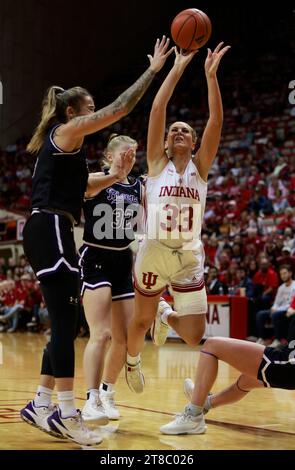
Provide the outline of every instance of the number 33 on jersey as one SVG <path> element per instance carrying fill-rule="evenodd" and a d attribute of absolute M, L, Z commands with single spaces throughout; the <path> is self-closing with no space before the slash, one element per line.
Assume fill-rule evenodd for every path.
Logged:
<path fill-rule="evenodd" d="M 149 239 L 157 240 L 172 248 L 178 248 L 194 250 L 198 248 L 200 241 L 202 222 L 206 202 L 207 188 L 207 183 L 200 176 L 196 167 L 192 161 L 189 162 L 183 175 L 178 174 L 172 161 L 169 161 L 161 174 L 156 177 L 148 177 L 146 187 L 145 203 L 146 215 L 146 233 Z"/>

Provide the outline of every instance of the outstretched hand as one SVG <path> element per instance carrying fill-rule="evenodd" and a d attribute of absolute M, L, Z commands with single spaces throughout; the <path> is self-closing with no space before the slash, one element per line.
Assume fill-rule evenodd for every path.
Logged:
<path fill-rule="evenodd" d="M 175 60 L 174 64 L 180 66 L 184 68 L 188 65 L 194 56 L 198 51 L 199 50 L 191 51 L 186 51 L 182 49 L 179 52 L 177 48 L 178 47 L 174 47 L 175 56 Z"/>
<path fill-rule="evenodd" d="M 205 62 L 205 70 L 206 76 L 207 78 L 215 76 L 220 62 L 222 58 L 225 54 L 230 48 L 232 46 L 226 46 L 222 48 L 224 42 L 220 42 L 214 50 L 213 53 L 209 47 L 208 50 L 207 56 Z"/>
<path fill-rule="evenodd" d="M 173 47 L 169 49 L 168 49 L 170 41 L 170 39 L 165 36 L 163 36 L 161 40 L 157 39 L 154 49 L 154 55 L 148 55 L 149 60 L 151 69 L 155 72 L 158 72 L 163 66 L 164 65 L 167 58 L 172 52 L 173 51 Z"/>
<path fill-rule="evenodd" d="M 121 153 L 119 157 L 116 161 L 113 162 L 110 174 L 115 174 L 118 178 L 119 182 L 123 180 L 127 177 L 131 170 L 133 166 L 134 165 L 136 152 L 134 148 L 130 148 L 126 151 Z"/>

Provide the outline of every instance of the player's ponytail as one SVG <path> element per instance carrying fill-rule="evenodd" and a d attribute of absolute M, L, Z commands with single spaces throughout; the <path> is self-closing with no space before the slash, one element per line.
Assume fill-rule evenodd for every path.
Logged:
<path fill-rule="evenodd" d="M 45 136 L 49 128 L 53 125 L 58 122 L 56 107 L 57 103 L 57 96 L 65 91 L 63 88 L 56 86 L 51 86 L 47 91 L 44 97 L 42 105 L 42 111 L 41 120 L 36 129 L 27 147 L 27 151 L 34 154 L 38 153 L 43 144 Z"/>
<path fill-rule="evenodd" d="M 76 112 L 79 112 L 83 98 L 87 96 L 91 96 L 89 92 L 84 88 L 78 86 L 65 90 L 63 88 L 56 86 L 51 86 L 47 91 L 43 100 L 41 120 L 36 129 L 27 147 L 28 152 L 35 154 L 39 152 L 44 142 L 45 136 L 50 128 L 59 123 L 64 123 L 68 122 L 67 109 L 68 106 L 72 107 Z"/>

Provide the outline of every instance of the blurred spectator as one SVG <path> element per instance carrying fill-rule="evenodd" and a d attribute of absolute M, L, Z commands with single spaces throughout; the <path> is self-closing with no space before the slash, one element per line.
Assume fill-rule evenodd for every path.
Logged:
<path fill-rule="evenodd" d="M 271 267 L 270 269 L 269 261 L 266 257 L 262 257 L 260 261 L 258 273 L 257 271 L 253 278 L 254 290 L 254 298 L 257 311 L 260 310 L 269 309 L 272 302 L 276 293 L 279 283 L 278 275 L 276 273 Z"/>
<path fill-rule="evenodd" d="M 253 298 L 254 290 L 254 286 L 252 280 L 247 275 L 246 269 L 245 268 L 240 266 L 237 270 L 236 275 L 237 279 L 237 283 L 235 287 L 235 290 L 238 294 L 240 288 L 245 289 L 245 294 L 248 299 L 252 299 Z"/>
<path fill-rule="evenodd" d="M 283 233 L 285 230 L 288 227 L 294 230 L 295 228 L 295 213 L 293 208 L 289 207 L 287 207 L 284 212 L 284 214 L 282 218 L 280 220 L 277 225 L 277 230 L 278 228 L 279 233 Z"/>
<path fill-rule="evenodd" d="M 15 332 L 18 326 L 19 320 L 19 316 L 24 307 L 24 301 L 20 293 L 16 288 L 14 280 L 7 280 L 2 287 L 1 297 L 1 301 L 2 305 L 1 310 L 0 322 L 3 326 L 2 325 L 1 331 L 6 331 L 9 333 Z"/>
<path fill-rule="evenodd" d="M 266 339 L 272 336 L 273 329 L 270 334 L 270 331 L 269 325 L 274 327 L 274 342 L 272 343 L 272 347 L 277 347 L 283 340 L 286 341 L 288 329 L 288 324 L 286 316 L 286 313 L 295 294 L 295 282 L 292 278 L 292 272 L 290 266 L 281 266 L 279 273 L 283 282 L 278 289 L 272 307 L 269 309 L 258 311 L 256 321 L 257 319 L 257 334 L 259 338 L 257 341 L 261 344 L 267 344 Z M 268 328 L 266 328 L 266 324 L 268 324 Z M 272 324 L 269 323 L 271 319 Z"/>
<path fill-rule="evenodd" d="M 282 181 L 283 180 L 278 179 L 278 177 L 272 174 L 269 178 L 268 188 L 268 192 L 267 194 L 269 199 L 272 201 L 277 197 L 278 192 L 282 197 L 287 198 L 288 194 L 288 190 Z"/>
<path fill-rule="evenodd" d="M 281 252 L 281 256 L 277 257 L 277 264 L 279 268 L 282 265 L 286 265 L 290 267 L 292 272 L 293 278 L 295 275 L 295 257 L 293 256 L 291 256 L 291 248 L 288 246 L 283 246 Z"/>
<path fill-rule="evenodd" d="M 248 205 L 248 210 L 252 211 L 253 210 L 258 216 L 258 214 L 269 215 L 273 213 L 273 208 L 271 200 L 266 196 L 262 194 L 261 187 L 257 186 L 254 191 L 254 194 L 251 200 Z"/>
<path fill-rule="evenodd" d="M 282 195 L 282 191 L 279 189 L 278 188 L 275 192 L 275 194 L 272 203 L 273 209 L 276 214 L 280 214 L 283 213 L 286 208 L 289 207 L 289 203 L 287 197 Z"/>
<path fill-rule="evenodd" d="M 209 270 L 206 282 L 206 289 L 208 294 L 211 295 L 220 295 L 227 294 L 228 290 L 226 285 L 221 282 L 218 278 L 218 269 L 215 267 L 210 267 Z"/>

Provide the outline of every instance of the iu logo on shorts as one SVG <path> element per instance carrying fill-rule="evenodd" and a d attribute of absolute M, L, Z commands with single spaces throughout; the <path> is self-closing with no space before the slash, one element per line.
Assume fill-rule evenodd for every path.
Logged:
<path fill-rule="evenodd" d="M 142 282 L 147 289 L 151 289 L 151 287 L 155 286 L 158 275 L 157 275 L 152 272 L 146 272 L 148 273 L 143 273 Z"/>

